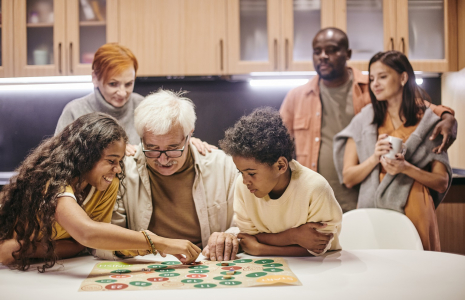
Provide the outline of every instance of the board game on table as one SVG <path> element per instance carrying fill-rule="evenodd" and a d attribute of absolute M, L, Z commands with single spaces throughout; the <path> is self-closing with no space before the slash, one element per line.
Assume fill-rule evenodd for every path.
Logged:
<path fill-rule="evenodd" d="M 78 291 L 105 291 L 128 290 L 153 290 L 164 289 L 221 288 L 250 287 L 272 285 L 301 285 L 300 281 L 292 272 L 283 258 L 262 258 L 260 259 L 238 259 L 231 262 L 203 261 L 194 265 L 182 265 L 179 261 L 137 262 L 106 261 L 97 263 L 87 278 L 82 283 Z"/>

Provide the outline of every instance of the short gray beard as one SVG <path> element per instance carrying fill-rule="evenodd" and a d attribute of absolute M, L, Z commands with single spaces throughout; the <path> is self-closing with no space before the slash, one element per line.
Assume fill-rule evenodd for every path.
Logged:
<path fill-rule="evenodd" d="M 174 160 L 172 161 L 170 161 L 165 165 L 162 164 L 157 161 L 155 161 L 155 165 L 162 167 L 168 167 L 178 164 L 178 162 Z"/>

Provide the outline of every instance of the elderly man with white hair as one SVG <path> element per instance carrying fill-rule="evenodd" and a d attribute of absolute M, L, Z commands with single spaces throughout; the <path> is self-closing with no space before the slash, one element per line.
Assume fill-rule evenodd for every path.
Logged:
<path fill-rule="evenodd" d="M 238 249 L 238 241 L 235 235 L 226 231 L 236 231 L 231 227 L 233 220 L 233 199 L 234 185 L 237 171 L 232 159 L 220 150 L 215 150 L 203 156 L 189 142 L 194 131 L 196 118 L 193 102 L 179 93 L 163 90 L 159 91 L 146 97 L 135 110 L 135 127 L 142 140 L 134 157 L 125 157 L 126 177 L 124 181 L 125 189 L 121 192 L 122 197 L 118 200 L 113 214 L 112 223 L 135 230 L 148 230 L 160 236 L 172 238 L 186 239 L 204 249 L 203 254 L 208 258 L 219 261 L 234 259 Z M 123 251 L 115 253 L 119 256 L 132 256 L 146 254 L 135 251 Z M 96 254 L 101 257 L 105 257 L 99 249 Z"/>

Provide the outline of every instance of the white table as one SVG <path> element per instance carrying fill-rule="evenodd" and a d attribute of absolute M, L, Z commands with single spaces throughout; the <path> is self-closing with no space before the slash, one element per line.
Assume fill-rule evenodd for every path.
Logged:
<path fill-rule="evenodd" d="M 186 299 L 216 299 L 221 300 L 232 299 L 236 300 L 249 299 L 278 299 L 282 300 L 303 299 L 445 299 L 465 299 L 465 256 L 452 254 L 421 251 L 397 250 L 345 250 L 333 252 L 322 257 L 306 257 L 286 258 L 291 269 L 304 285 L 300 286 L 236 288 L 226 289 L 206 289 L 138 291 L 94 292 L 78 292 L 79 287 L 98 261 L 90 256 L 80 257 L 62 261 L 63 265 L 57 266 L 43 274 L 38 273 L 34 266 L 28 272 L 12 271 L 0 265 L 0 300 L 21 299 L 63 299 L 67 300 L 78 299 L 96 299 L 101 300 L 126 299 L 153 299 L 157 300 Z M 173 257 L 164 258 L 157 256 L 153 260 L 173 260 Z"/>

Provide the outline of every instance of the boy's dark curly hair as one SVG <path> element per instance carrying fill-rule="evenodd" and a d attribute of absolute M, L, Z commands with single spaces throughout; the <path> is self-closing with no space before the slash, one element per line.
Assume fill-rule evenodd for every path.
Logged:
<path fill-rule="evenodd" d="M 278 111 L 270 107 L 262 107 L 254 110 L 251 114 L 241 117 L 239 121 L 225 132 L 225 138 L 218 142 L 224 152 L 232 156 L 238 156 L 246 158 L 253 158 L 258 162 L 272 166 L 282 156 L 291 162 L 295 148 L 293 139 L 284 125 Z"/>
<path fill-rule="evenodd" d="M 55 212 L 57 204 L 57 194 L 63 192 L 64 187 L 72 183 L 79 206 L 84 202 L 83 191 L 80 186 L 84 180 L 83 176 L 100 160 L 103 150 L 116 141 L 123 139 L 126 143 L 128 139 L 124 130 L 113 117 L 102 113 L 92 113 L 80 117 L 68 126 L 58 135 L 45 140 L 34 150 L 30 154 L 16 170 L 18 174 L 11 179 L 11 183 L 5 186 L 0 196 L 0 243 L 8 239 L 15 238 L 21 246 L 19 250 L 13 253 L 15 260 L 13 267 L 20 270 L 27 270 L 31 264 L 30 251 L 35 252 L 37 248 L 37 243 L 41 243 L 46 250 L 44 265 L 38 269 L 42 273 L 47 268 L 52 268 L 58 259 L 54 251 L 54 237 Z M 120 165 L 122 172 L 117 175 L 121 182 L 124 177 L 124 165 L 121 160 Z"/>

